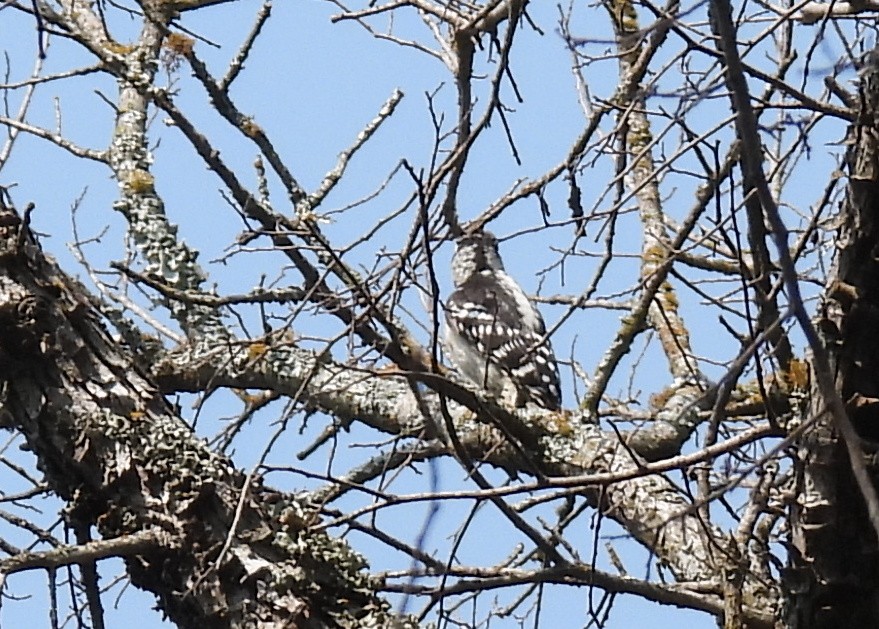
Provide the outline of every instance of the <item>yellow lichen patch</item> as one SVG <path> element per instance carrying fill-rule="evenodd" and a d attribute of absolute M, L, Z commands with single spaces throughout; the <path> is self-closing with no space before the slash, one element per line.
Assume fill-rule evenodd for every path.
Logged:
<path fill-rule="evenodd" d="M 775 385 L 774 379 L 771 374 L 764 379 L 762 390 L 760 384 L 756 381 L 751 381 L 746 383 L 742 383 L 737 389 L 737 398 L 740 403 L 751 405 L 762 405 L 764 401 L 763 390 L 771 390 Z"/>
<path fill-rule="evenodd" d="M 318 222 L 319 216 L 317 213 L 310 209 L 299 211 L 298 216 L 300 220 L 311 222 Z"/>
<path fill-rule="evenodd" d="M 556 433 L 564 437 L 571 437 L 574 433 L 574 429 L 565 413 L 560 413 L 553 416 L 551 420 Z"/>
<path fill-rule="evenodd" d="M 121 55 L 125 55 L 130 53 L 135 50 L 134 46 L 128 44 L 124 44 L 110 40 L 103 43 L 104 48 L 113 53 Z"/>
<path fill-rule="evenodd" d="M 297 508 L 291 508 L 284 511 L 279 518 L 280 523 L 295 530 L 305 529 L 314 524 L 318 521 L 317 513 L 312 512 L 304 512 Z"/>
<path fill-rule="evenodd" d="M 666 306 L 674 309 L 678 309 L 679 303 L 676 294 L 673 288 L 670 283 L 664 282 L 660 288 L 662 294 L 666 302 Z"/>
<path fill-rule="evenodd" d="M 255 137 L 263 132 L 262 131 L 261 127 L 253 121 L 253 119 L 248 117 L 248 118 L 243 119 L 240 125 L 241 130 L 249 137 Z"/>
<path fill-rule="evenodd" d="M 808 362 L 798 359 L 793 359 L 790 363 L 788 369 L 779 373 L 779 380 L 786 386 L 787 390 L 805 390 L 809 387 L 810 377 Z"/>
<path fill-rule="evenodd" d="M 657 244 L 653 244 L 644 248 L 642 255 L 642 258 L 645 263 L 650 263 L 657 264 L 662 262 L 666 258 L 667 250 L 663 247 Z"/>
<path fill-rule="evenodd" d="M 615 0 L 609 4 L 614 17 L 620 28 L 628 32 L 637 30 L 638 26 L 638 21 L 637 14 L 631 2 L 627 0 Z"/>
<path fill-rule="evenodd" d="M 652 410 L 661 410 L 666 406 L 671 397 L 675 394 L 676 390 L 671 387 L 666 387 L 660 391 L 652 394 L 649 397 L 649 405 Z"/>
<path fill-rule="evenodd" d="M 653 139 L 649 126 L 639 127 L 632 125 L 628 134 L 628 141 L 635 149 L 642 149 L 648 146 L 652 143 Z M 646 159 L 642 158 L 637 161 L 642 162 Z"/>
<path fill-rule="evenodd" d="M 193 51 L 195 43 L 195 39 L 179 33 L 172 33 L 167 36 L 163 42 L 163 47 L 170 52 L 177 55 L 188 55 Z"/>
<path fill-rule="evenodd" d="M 248 347 L 248 356 L 251 360 L 256 359 L 264 355 L 268 352 L 270 346 L 265 343 L 261 342 L 253 342 Z"/>
<path fill-rule="evenodd" d="M 134 410 L 129 413 L 129 418 L 132 420 L 137 421 L 143 419 L 145 416 L 145 412 L 141 411 Z"/>
<path fill-rule="evenodd" d="M 161 56 L 161 61 L 168 72 L 175 72 L 180 66 L 183 59 L 192 53 L 195 44 L 195 40 L 185 35 L 178 33 L 170 33 L 162 43 L 163 50 Z"/>
<path fill-rule="evenodd" d="M 154 177 L 147 171 L 140 169 L 135 169 L 130 174 L 126 183 L 127 188 L 130 192 L 138 194 L 148 193 L 154 191 Z"/>
<path fill-rule="evenodd" d="M 266 400 L 266 394 L 255 394 L 245 393 L 241 398 L 244 402 L 246 404 L 250 406 L 254 406 L 258 405 L 262 403 Z"/>

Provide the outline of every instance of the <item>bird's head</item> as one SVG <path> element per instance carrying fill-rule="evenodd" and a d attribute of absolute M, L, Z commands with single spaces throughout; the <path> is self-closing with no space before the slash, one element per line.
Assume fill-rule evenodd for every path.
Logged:
<path fill-rule="evenodd" d="M 455 286 L 460 288 L 473 274 L 483 271 L 503 270 L 504 266 L 499 254 L 497 238 L 490 231 L 480 230 L 463 235 L 459 240 L 452 261 L 452 273 Z"/>

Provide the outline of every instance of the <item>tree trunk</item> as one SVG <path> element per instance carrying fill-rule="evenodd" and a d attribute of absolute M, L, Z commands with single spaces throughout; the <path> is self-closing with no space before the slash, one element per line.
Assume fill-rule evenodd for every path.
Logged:
<path fill-rule="evenodd" d="M 792 544 L 789 571 L 785 579 L 788 590 L 787 626 L 799 628 L 879 627 L 879 543 L 862 494 L 855 481 L 845 444 L 826 410 L 827 403 L 815 389 L 806 422 L 815 417 L 815 422 L 798 445 L 798 480 L 791 515 Z M 859 115 L 849 132 L 849 147 L 846 160 L 849 177 L 847 193 L 838 220 L 837 257 L 829 279 L 819 323 L 836 377 L 836 388 L 845 404 L 850 418 L 862 440 L 858 450 L 862 450 L 875 486 L 879 475 L 870 455 L 876 452 L 879 439 L 879 220 L 879 116 L 879 52 L 875 51 L 866 56 L 861 74 Z"/>

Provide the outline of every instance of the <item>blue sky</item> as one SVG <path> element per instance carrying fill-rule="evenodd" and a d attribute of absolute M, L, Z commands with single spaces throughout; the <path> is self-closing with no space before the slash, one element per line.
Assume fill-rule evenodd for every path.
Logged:
<path fill-rule="evenodd" d="M 353 22 L 330 23 L 338 8 L 316 0 L 279 2 L 232 93 L 239 107 L 264 128 L 300 183 L 311 191 L 397 87 L 406 94 L 397 111 L 355 159 L 324 210 L 341 208 L 379 188 L 402 158 L 421 168 L 428 164 L 434 140 L 425 95 L 436 91 L 435 103 L 451 125 L 456 97 L 448 71 L 440 62 L 414 50 L 376 40 Z M 532 3 L 530 14 L 545 29 L 542 35 L 523 25 L 510 63 L 524 102 L 514 104 L 508 85 L 502 95 L 516 109 L 508 115 L 522 165 L 515 162 L 498 119 L 473 150 L 458 200 L 462 219 L 474 218 L 522 178 L 534 178 L 561 160 L 583 124 L 567 52 L 556 29 L 557 8 L 549 3 Z M 8 186 L 17 205 L 35 202 L 34 227 L 47 235 L 42 241 L 70 273 L 81 273 L 67 247 L 74 238 L 70 210 L 75 203 L 79 238 L 101 238 L 83 247 L 91 263 L 101 270 L 125 254 L 124 224 L 111 208 L 118 191 L 104 165 L 80 160 L 23 133 L 9 162 L 0 173 L 0 183 Z M 283 280 L 276 256 L 268 252 L 249 253 L 244 264 L 219 263 L 242 224 L 221 198 L 219 181 L 203 167 L 183 137 L 158 116 L 151 128 L 156 186 L 184 240 L 201 252 L 200 260 L 222 292 L 244 292 L 255 286 L 263 274 Z M 116 86 L 107 77 L 95 76 L 40 85 L 27 118 L 30 124 L 54 128 L 59 110 L 64 135 L 90 148 L 105 148 L 113 128 L 113 112 L 99 93 L 113 100 Z M 185 15 L 182 24 L 220 47 L 197 42 L 196 51 L 220 75 L 249 29 L 259 3 L 245 0 Z M 253 188 L 255 146 L 235 135 L 210 108 L 204 92 L 184 67 L 172 74 L 178 104 L 219 147 L 223 156 Z M 591 372 L 617 328 L 619 312 L 576 314 L 553 341 L 561 357 L 572 355 Z M 571 246 L 572 229 L 562 226 L 548 229 L 537 239 L 510 239 L 502 245 L 509 269 L 532 292 L 540 285 L 535 273 L 559 257 L 551 249 Z M 411 180 L 398 173 L 377 200 L 335 217 L 323 228 L 335 243 L 352 243 L 368 226 L 400 205 L 412 191 Z M 708 615 L 656 606 L 633 597 L 620 597 L 611 613 L 607 628 L 688 626 L 707 629 L 716 625 Z M 0 614 L 4 626 L 47 627 L 45 574 L 35 572 L 10 578 L 6 592 L 31 599 L 5 602 Z M 5 10 L 0 13 L 0 35 L 10 59 L 10 81 L 25 79 L 32 68 L 36 38 L 30 18 Z M 509 528 L 500 525 L 492 508 L 483 507 L 461 549 L 475 563 L 490 563 L 510 552 Z M 586 625 L 587 589 L 557 587 L 547 589 L 541 613 L 542 626 L 566 628 Z M 716 334 L 716 320 L 693 300 L 683 305 L 697 352 L 727 357 L 736 344 Z M 115 610 L 106 602 L 110 628 L 136 620 L 138 628 L 164 627 L 148 596 L 127 588 Z M 236 463 L 245 468 L 253 464 L 275 430 L 277 407 L 256 415 L 233 453 Z M 595 271 L 598 258 L 586 256 L 544 276 L 543 294 L 580 291 Z M 399 251 L 413 217 L 394 220 L 372 240 L 350 253 L 348 263 L 370 267 L 380 246 Z M 421 491 L 432 473 L 441 490 L 463 486 L 460 468 L 443 462 L 433 468 L 423 467 L 394 485 L 395 492 Z M 538 201 L 532 198 L 515 204 L 493 227 L 502 237 L 542 225 Z M 378 437 L 357 427 L 341 436 L 335 473 L 369 456 Z M 443 505 L 427 539 L 426 548 L 448 549 L 449 537 L 468 512 L 464 503 Z M 275 465 L 294 465 L 293 455 L 321 430 L 320 418 L 313 418 L 302 432 L 289 428 L 269 459 Z M 611 394 L 659 389 L 665 383 L 664 364 L 652 345 L 645 354 L 660 367 L 639 373 L 633 386 L 622 376 L 613 382 Z M 225 395 L 209 399 L 200 409 L 198 431 L 209 436 L 239 411 Z M 56 38 L 50 42 L 44 75 L 93 62 L 76 47 Z M 610 160 L 600 160 L 579 178 L 587 199 L 605 209 L 610 203 L 597 197 L 612 175 Z M 378 520 L 387 531 L 410 532 L 426 518 L 426 505 L 381 513 Z M 615 59 L 608 59 L 589 70 L 590 90 L 595 98 L 609 98 L 617 82 Z M 347 539 L 366 553 L 375 569 L 406 568 L 408 562 L 354 533 Z M 670 214 L 679 220 L 693 203 L 685 175 L 664 182 Z M 576 35 L 591 40 L 595 52 L 611 48 L 606 20 L 582 19 Z M 615 244 L 620 253 L 636 254 L 641 243 L 636 219 L 623 216 Z M 823 182 L 838 151 L 830 135 L 816 137 L 816 167 Z M 621 262 L 603 285 L 602 293 L 630 285 L 637 274 L 637 259 Z M 645 551 L 614 539 L 632 574 L 646 573 L 649 559 Z M 554 222 L 566 219 L 566 190 L 559 185 L 546 191 Z M 135 33 L 136 22 L 111 11 L 110 26 L 120 40 Z M 425 30 L 411 14 L 399 14 L 396 32 L 424 38 Z M 691 121 L 695 129 L 708 129 L 719 120 L 710 102 Z M 603 234 L 591 225 L 589 237 L 579 245 L 597 256 L 603 252 Z M 800 194 L 789 197 L 806 208 L 820 196 L 821 188 L 806 187 L 805 174 Z M 598 566 L 608 568 L 602 548 L 607 538 L 623 533 L 609 523 L 602 524 Z M 590 548 L 596 531 L 584 527 L 570 531 L 579 547 Z M 289 490 L 310 486 L 296 475 L 278 475 L 277 485 Z M 479 605 L 512 600 L 516 592 L 486 592 Z M 329 454 L 324 448 L 304 466 L 325 471 Z M 565 312 L 561 307 L 542 308 L 550 326 Z M 105 584 L 118 572 L 118 562 L 101 565 Z M 57 516 L 57 505 L 48 504 L 39 521 L 51 523 Z M 416 295 L 409 296 L 413 322 L 423 315 Z M 4 491 L 13 492 L 16 479 L 0 471 Z M 440 268 L 447 263 L 452 248 L 447 244 L 437 253 Z M 485 100 L 485 80 L 477 85 L 477 111 Z M 282 207 L 284 195 L 273 183 L 274 202 Z M 352 496 L 339 506 L 362 504 L 364 498 Z M 192 399 L 184 398 L 184 412 L 193 414 Z M 571 376 L 564 394 L 572 404 Z M 491 69 L 481 52 L 479 69 Z M 509 619 L 491 626 L 518 626 Z M 817 58 L 832 55 L 819 47 Z"/>

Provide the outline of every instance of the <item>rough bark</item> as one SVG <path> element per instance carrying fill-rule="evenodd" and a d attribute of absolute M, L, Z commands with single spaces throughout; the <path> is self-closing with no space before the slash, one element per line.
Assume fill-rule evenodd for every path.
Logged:
<path fill-rule="evenodd" d="M 786 583 L 789 593 L 788 626 L 795 628 L 879 627 L 879 545 L 862 494 L 856 483 L 843 440 L 826 410 L 826 401 L 816 389 L 809 412 L 816 425 L 798 445 L 799 484 L 791 515 L 792 549 Z M 819 325 L 836 373 L 836 385 L 861 440 L 867 462 L 879 439 L 879 305 L 879 189 L 879 117 L 879 58 L 874 50 L 865 60 L 860 87 L 860 111 L 857 121 L 850 127 L 847 163 L 849 178 L 847 194 L 838 219 L 837 259 L 830 277 Z M 874 484 L 879 477 L 871 467 Z"/>
<path fill-rule="evenodd" d="M 101 325 L 83 287 L 62 273 L 42 252 L 29 229 L 16 213 L 4 207 L 0 216 L 0 374 L 3 380 L 1 425 L 22 432 L 51 488 L 68 503 L 66 515 L 71 524 L 94 526 L 105 540 L 152 530 L 155 542 L 149 550 L 125 558 L 132 583 L 156 594 L 162 609 L 178 627 L 290 627 L 407 626 L 407 622 L 389 616 L 387 604 L 376 596 L 364 569 L 366 563 L 342 542 L 308 529 L 315 516 L 306 507 L 238 472 L 229 461 L 205 447 Z"/>
<path fill-rule="evenodd" d="M 138 366 L 139 361 L 105 331 L 84 287 L 64 274 L 45 254 L 17 213 L 4 207 L 0 217 L 0 375 L 3 379 L 2 426 L 23 433 L 49 485 L 68 505 L 65 516 L 74 527 L 95 527 L 103 540 L 132 539 L 126 564 L 132 583 L 157 595 L 160 607 L 178 627 L 415 627 L 414 621 L 392 616 L 365 573 L 365 561 L 341 542 L 311 529 L 318 516 L 305 505 L 262 485 L 259 478 L 248 477 L 198 439 Z M 604 486 L 603 491 L 586 491 L 607 516 L 623 525 L 683 582 L 712 582 L 720 562 L 715 541 L 724 537 L 692 512 L 686 499 L 663 475 L 647 474 L 619 441 L 587 423 L 552 432 L 540 421 L 522 423 L 544 472 L 561 480 L 579 475 L 582 488 Z M 461 426 L 459 436 L 472 456 L 506 466 L 522 459 L 476 427 L 471 431 Z M 219 366 L 235 370 L 247 347 L 227 346 L 222 360 L 216 356 L 225 347 L 220 343 L 211 372 L 215 385 L 236 381 Z M 411 407 L 413 426 L 419 415 L 414 400 L 403 405 L 407 387 L 400 378 L 374 378 L 367 381 L 392 392 L 394 412 L 384 409 L 379 415 L 399 413 L 401 405 Z M 751 595 L 745 614 L 755 626 L 769 626 L 761 602 Z M 719 615 L 721 606 L 711 597 L 694 595 L 687 604 Z M 323 384 L 325 396 L 340 387 L 353 395 L 350 381 Z M 364 420 L 370 418 L 370 407 L 350 407 L 349 412 Z M 144 533 L 152 533 L 153 543 L 144 551 Z M 193 361 L 192 378 L 201 378 Z M 674 595 L 660 592 L 658 601 Z"/>

